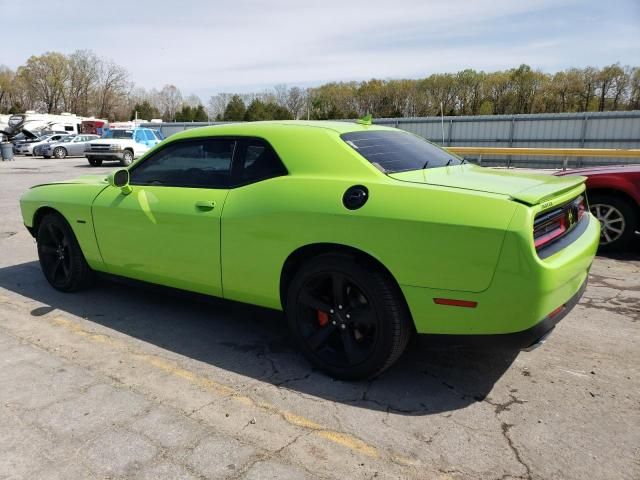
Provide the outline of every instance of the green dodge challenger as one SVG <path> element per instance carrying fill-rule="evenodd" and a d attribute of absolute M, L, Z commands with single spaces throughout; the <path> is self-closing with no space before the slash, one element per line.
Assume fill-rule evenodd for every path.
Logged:
<path fill-rule="evenodd" d="M 129 167 L 111 173 L 33 187 L 20 199 L 24 223 L 36 239 L 40 263 L 46 278 L 54 288 L 68 293 L 90 286 L 96 271 L 285 311 L 294 341 L 313 364 L 337 378 L 355 379 L 375 376 L 397 361 L 414 332 L 510 341 L 523 348 L 537 344 L 580 299 L 599 240 L 599 225 L 586 206 L 584 178 L 521 174 L 478 167 L 408 132 L 364 123 L 275 121 L 202 127 L 179 133 L 158 145 Z"/>

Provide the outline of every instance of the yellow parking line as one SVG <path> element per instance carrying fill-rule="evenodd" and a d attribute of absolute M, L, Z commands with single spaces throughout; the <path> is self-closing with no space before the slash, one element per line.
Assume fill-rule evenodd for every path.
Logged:
<path fill-rule="evenodd" d="M 372 458 L 380 458 L 379 451 L 373 446 L 350 434 L 329 429 L 307 418 L 279 408 L 271 404 L 256 401 L 237 390 L 225 384 L 212 380 L 207 377 L 181 367 L 177 363 L 155 355 L 135 352 L 131 351 L 130 346 L 123 341 L 107 335 L 94 333 L 86 330 L 78 323 L 72 320 L 60 316 L 50 319 L 53 323 L 66 329 L 74 334 L 82 337 L 93 342 L 106 344 L 117 347 L 133 356 L 137 360 L 166 373 L 224 397 L 228 397 L 246 406 L 254 407 L 279 416 L 291 425 L 312 431 L 319 436 L 329 441 Z"/>

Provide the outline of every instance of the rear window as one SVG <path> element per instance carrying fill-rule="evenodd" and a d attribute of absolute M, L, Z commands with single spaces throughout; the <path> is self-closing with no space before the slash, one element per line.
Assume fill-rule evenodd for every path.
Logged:
<path fill-rule="evenodd" d="M 127 138 L 129 139 L 133 137 L 133 130 L 108 130 L 104 133 L 102 138 Z"/>
<path fill-rule="evenodd" d="M 341 138 L 367 160 L 386 173 L 391 173 L 461 164 L 464 160 L 415 135 L 401 131 L 379 131 L 364 131 L 342 134 Z"/>

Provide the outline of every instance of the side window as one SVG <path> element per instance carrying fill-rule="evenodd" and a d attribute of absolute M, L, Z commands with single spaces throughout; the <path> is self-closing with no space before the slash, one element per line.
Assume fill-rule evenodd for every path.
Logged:
<path fill-rule="evenodd" d="M 235 145 L 235 141 L 227 139 L 200 139 L 173 143 L 155 153 L 130 171 L 130 183 L 134 185 L 144 185 L 167 186 L 197 188 L 227 188 L 229 184 L 231 162 Z"/>
<path fill-rule="evenodd" d="M 137 143 L 145 143 L 145 140 L 143 130 L 136 130 L 134 134 L 134 141 Z"/>
<path fill-rule="evenodd" d="M 241 169 L 238 183 L 243 184 L 250 183 L 269 178 L 288 174 L 286 169 L 271 146 L 263 140 L 255 139 L 251 139 L 243 142 Z"/>
<path fill-rule="evenodd" d="M 156 139 L 152 131 L 150 130 L 144 130 L 144 133 L 147 141 L 151 141 L 155 142 L 156 140 Z"/>

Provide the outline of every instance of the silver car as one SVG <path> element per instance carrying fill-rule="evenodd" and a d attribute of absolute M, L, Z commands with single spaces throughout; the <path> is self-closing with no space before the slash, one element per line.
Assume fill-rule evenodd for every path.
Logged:
<path fill-rule="evenodd" d="M 35 155 L 34 150 L 35 148 L 50 142 L 57 142 L 70 136 L 70 134 L 53 134 L 43 137 L 42 137 L 35 141 L 31 141 L 20 144 L 16 146 L 15 153 L 19 154 L 28 155 Z"/>
<path fill-rule="evenodd" d="M 61 141 L 57 142 L 48 143 L 41 146 L 38 153 L 46 158 L 50 158 L 53 156 L 58 159 L 63 159 L 69 156 L 84 156 L 86 142 L 101 138 L 97 135 L 87 134 L 81 134 L 68 138 L 62 139 Z"/>

